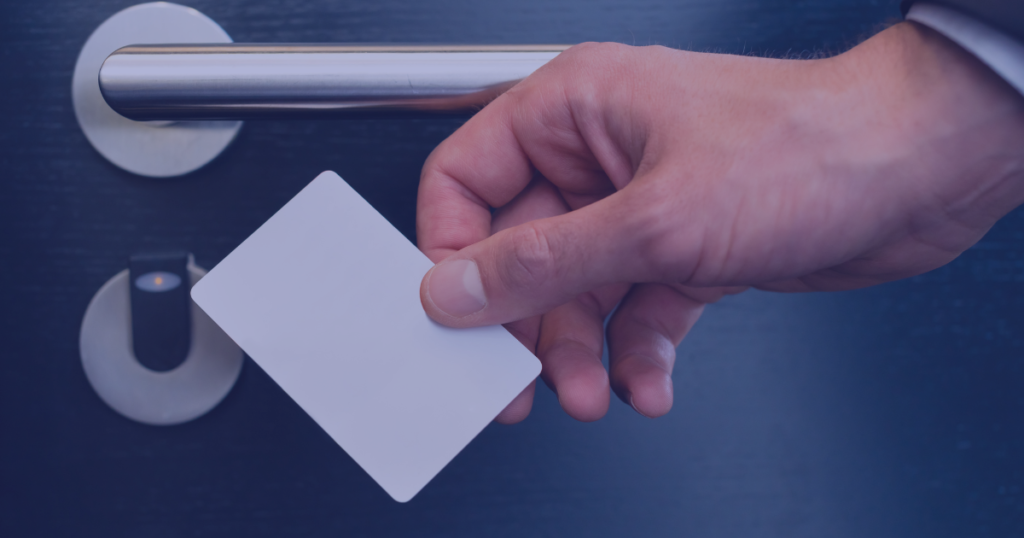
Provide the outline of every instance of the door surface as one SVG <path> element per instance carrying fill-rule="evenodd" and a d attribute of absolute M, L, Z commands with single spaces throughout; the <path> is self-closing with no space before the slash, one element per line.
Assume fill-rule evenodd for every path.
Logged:
<path fill-rule="evenodd" d="M 4 283 L 0 315 L 0 536 L 477 536 L 912 537 L 1021 536 L 1024 523 L 1024 211 L 1006 217 L 981 243 L 945 268 L 908 280 L 858 292 L 802 295 L 747 293 L 712 306 L 680 348 L 674 379 L 677 397 L 671 414 L 652 422 L 615 400 L 606 419 L 584 425 L 565 416 L 552 393 L 541 386 L 532 415 L 518 426 L 491 425 L 410 504 L 394 503 L 253 363 L 247 359 L 238 383 L 221 404 L 199 420 L 173 427 L 152 427 L 128 421 L 103 404 L 84 378 L 78 352 L 78 328 L 91 295 L 138 250 L 187 248 L 201 266 L 212 267 L 322 170 L 335 170 L 412 240 L 419 168 L 431 149 L 461 124 L 457 119 L 376 119 L 247 123 L 231 146 L 209 166 L 182 178 L 157 180 L 133 176 L 108 163 L 86 142 L 71 107 L 71 74 L 80 48 L 97 25 L 132 1 L 6 0 L 0 6 L 0 274 Z M 237 42 L 570 43 L 597 40 L 743 54 L 805 57 L 843 50 L 899 16 L 897 3 L 886 0 L 663 0 L 373 1 L 198 0 L 188 3 L 218 22 Z"/>

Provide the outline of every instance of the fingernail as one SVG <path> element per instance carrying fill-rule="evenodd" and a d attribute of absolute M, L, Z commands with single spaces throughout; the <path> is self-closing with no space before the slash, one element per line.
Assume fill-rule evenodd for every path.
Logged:
<path fill-rule="evenodd" d="M 638 413 L 646 418 L 652 418 L 644 413 L 638 408 L 637 407 L 633 399 L 633 395 L 630 395 L 629 400 L 629 402 L 632 408 Z"/>
<path fill-rule="evenodd" d="M 432 269 L 428 286 L 431 301 L 441 310 L 452 317 L 461 318 L 479 311 L 486 305 L 486 300 L 478 266 L 474 261 L 465 259 L 456 260 L 443 262 Z"/>

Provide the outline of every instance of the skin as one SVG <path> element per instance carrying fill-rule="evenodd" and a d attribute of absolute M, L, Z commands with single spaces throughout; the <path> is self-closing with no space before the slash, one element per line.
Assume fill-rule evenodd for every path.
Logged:
<path fill-rule="evenodd" d="M 417 228 L 420 248 L 437 264 L 424 278 L 420 298 L 429 317 L 453 328 L 502 323 L 542 360 L 542 376 L 569 415 L 588 422 L 606 414 L 611 390 L 643 416 L 658 417 L 671 410 L 674 351 L 708 303 L 750 287 L 785 292 L 848 290 L 904 278 L 943 266 L 979 240 L 996 221 L 1024 201 L 1024 99 L 993 72 L 950 41 L 915 23 L 900 23 L 837 57 L 817 60 L 786 60 L 695 53 L 662 48 L 588 43 L 571 48 L 487 106 L 435 150 L 423 167 L 418 202 Z M 511 424 L 528 416 L 535 388 L 532 384 L 496 418 Z M 607 372 L 600 361 L 606 336 L 611 364 Z"/>

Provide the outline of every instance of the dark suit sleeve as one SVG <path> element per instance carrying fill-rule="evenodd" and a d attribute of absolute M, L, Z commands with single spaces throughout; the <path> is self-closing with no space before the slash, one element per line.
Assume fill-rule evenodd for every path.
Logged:
<path fill-rule="evenodd" d="M 1024 42 L 1024 0 L 903 0 L 901 7 L 905 15 L 913 3 L 928 3 L 954 9 L 974 18 L 990 26 L 1001 30 L 1019 41 Z"/>

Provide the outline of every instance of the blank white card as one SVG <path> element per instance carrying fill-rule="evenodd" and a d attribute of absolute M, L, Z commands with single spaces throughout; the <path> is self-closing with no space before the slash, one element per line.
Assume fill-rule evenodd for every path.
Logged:
<path fill-rule="evenodd" d="M 400 503 L 410 500 L 540 373 L 540 362 L 501 326 L 455 330 L 438 325 L 425 315 L 419 300 L 420 281 L 432 263 L 334 172 L 323 172 L 192 288 L 193 300 L 316 421 L 385 491 Z"/>

